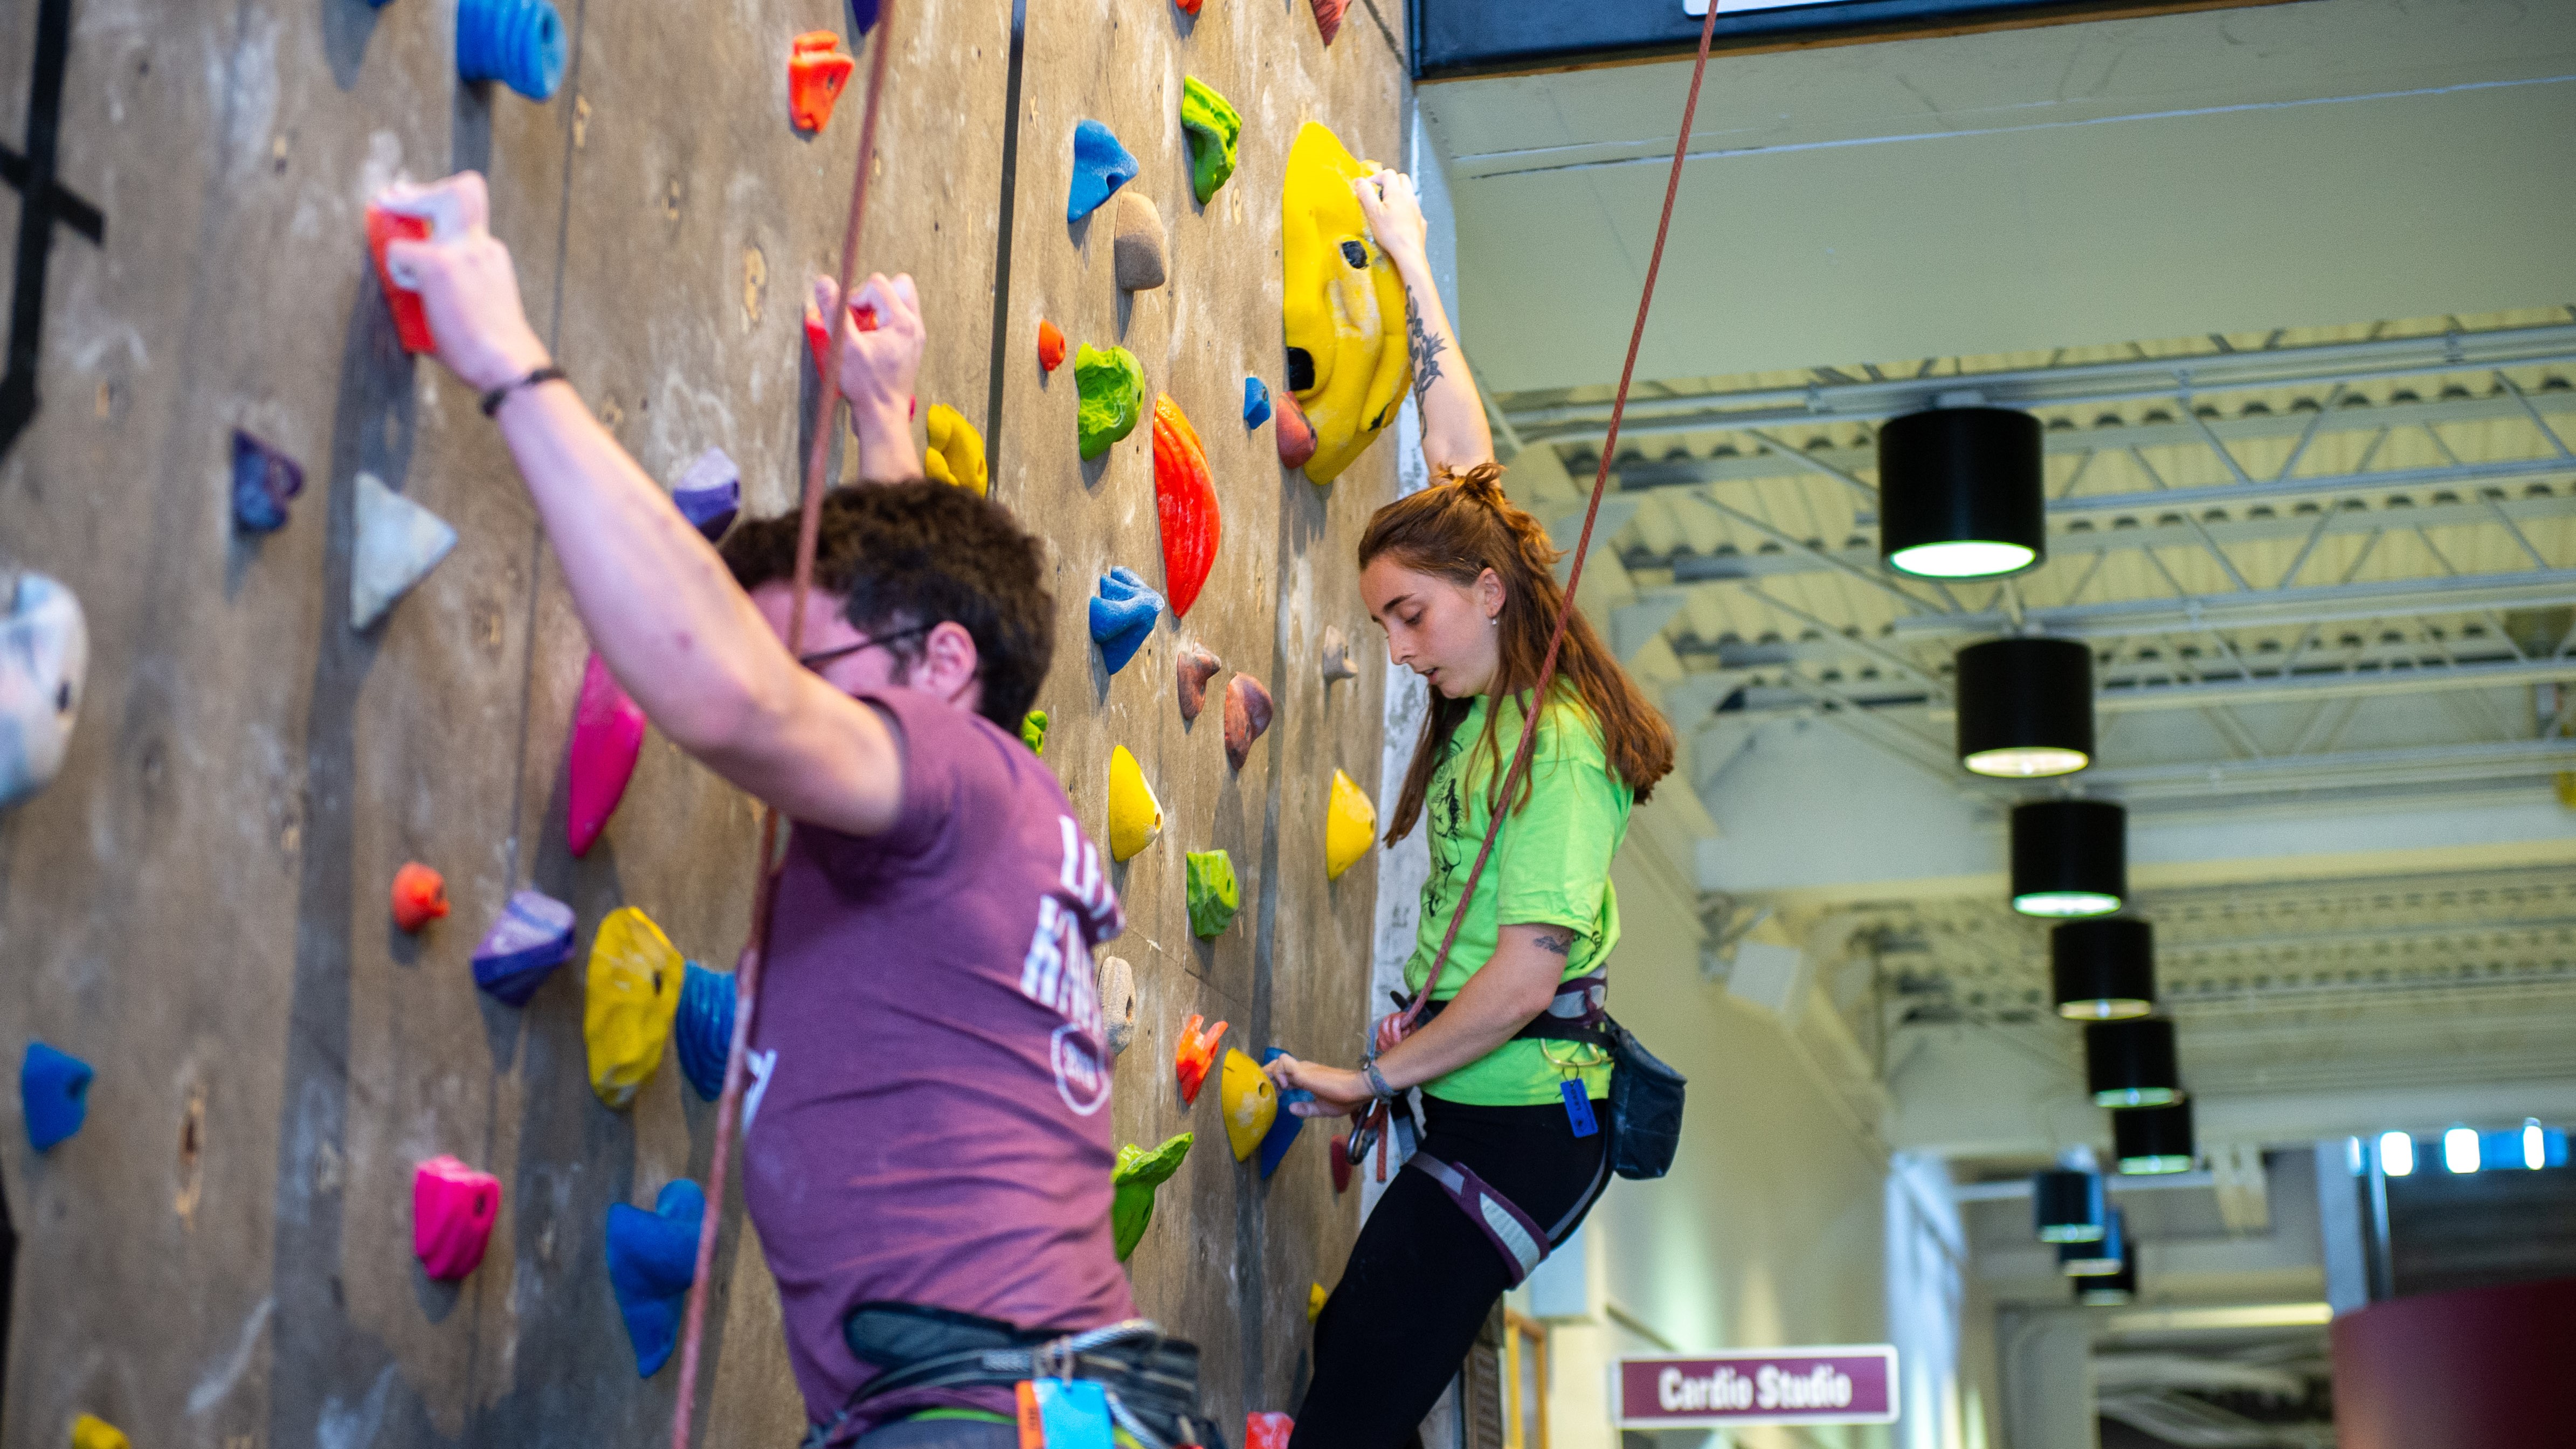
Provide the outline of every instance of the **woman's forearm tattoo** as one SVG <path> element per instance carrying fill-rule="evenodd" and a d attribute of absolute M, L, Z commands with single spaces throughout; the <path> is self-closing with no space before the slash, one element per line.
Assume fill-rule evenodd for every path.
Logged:
<path fill-rule="evenodd" d="M 1419 307 L 1408 288 L 1406 296 L 1410 354 L 1413 374 L 1413 391 L 1418 408 L 1422 405 L 1432 384 L 1444 374 L 1437 358 L 1450 347 L 1446 338 L 1429 334 L 1424 327 Z"/>

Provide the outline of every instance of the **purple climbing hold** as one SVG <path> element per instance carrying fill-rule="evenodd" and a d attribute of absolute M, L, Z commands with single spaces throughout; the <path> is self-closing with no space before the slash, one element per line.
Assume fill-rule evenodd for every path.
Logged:
<path fill-rule="evenodd" d="M 87 1091 L 94 1074 L 90 1064 L 39 1041 L 30 1041 L 24 1058 L 21 1082 L 24 1121 L 35 1149 L 42 1153 L 79 1131 L 85 1120 Z"/>
<path fill-rule="evenodd" d="M 672 489 L 672 500 L 684 517 L 710 542 L 719 541 L 739 514 L 741 495 L 739 467 L 719 448 L 710 448 L 689 466 Z"/>
<path fill-rule="evenodd" d="M 233 431 L 232 509 L 238 529 L 261 534 L 282 528 L 288 520 L 288 505 L 303 489 L 304 477 L 302 467 L 292 457 L 244 430 Z"/>
<path fill-rule="evenodd" d="M 1122 566 L 1114 568 L 1099 582 L 1097 595 L 1089 604 L 1089 629 L 1101 652 L 1107 672 L 1113 675 L 1125 666 L 1149 637 L 1165 601 L 1133 571 Z"/>
<path fill-rule="evenodd" d="M 1139 174 L 1139 162 L 1102 122 L 1086 119 L 1078 123 L 1073 136 L 1073 166 L 1067 213 L 1068 222 L 1079 221 L 1107 201 L 1122 185 Z"/>
<path fill-rule="evenodd" d="M 471 963 L 478 987 L 510 1006 L 523 1006 L 547 977 L 572 954 L 576 921 L 572 907 L 531 888 L 515 892 L 474 953 Z"/>
<path fill-rule="evenodd" d="M 864 36 L 870 32 L 878 21 L 880 10 L 880 0 L 849 0 L 849 8 L 854 28 L 859 35 Z"/>
<path fill-rule="evenodd" d="M 1244 379 L 1243 421 L 1247 429 L 1256 429 L 1269 420 L 1272 414 L 1270 396 L 1265 382 L 1257 376 L 1248 376 Z"/>

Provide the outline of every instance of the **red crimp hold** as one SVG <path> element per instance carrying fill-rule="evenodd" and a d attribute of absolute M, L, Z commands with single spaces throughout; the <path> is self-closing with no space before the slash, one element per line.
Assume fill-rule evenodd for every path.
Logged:
<path fill-rule="evenodd" d="M 1176 1054 L 1176 1074 L 1184 1105 L 1193 1104 L 1215 1060 L 1217 1044 L 1227 1028 L 1227 1022 L 1220 1021 L 1202 1035 L 1203 1015 L 1193 1014 L 1186 1023 Z"/>
<path fill-rule="evenodd" d="M 1325 45 L 1329 47 L 1336 37 L 1350 0 L 1311 0 L 1320 35 Z"/>
<path fill-rule="evenodd" d="M 1244 1440 L 1245 1449 L 1287 1449 L 1293 1429 L 1293 1418 L 1284 1412 L 1271 1411 L 1247 1413 Z"/>
<path fill-rule="evenodd" d="M 836 32 L 826 30 L 803 33 L 793 40 L 788 65 L 791 116 L 797 129 L 817 133 L 828 125 L 839 95 L 856 67 L 854 58 L 839 50 L 840 37 Z"/>
<path fill-rule="evenodd" d="M 833 339 L 818 310 L 809 299 L 804 310 L 804 333 L 818 376 L 827 379 L 831 378 Z M 880 320 L 872 304 L 857 303 L 850 307 L 854 328 L 863 333 L 879 330 Z"/>
<path fill-rule="evenodd" d="M 1169 395 L 1158 395 L 1155 405 L 1154 450 L 1157 503 L 1166 572 L 1166 596 L 1175 618 L 1185 615 L 1208 578 L 1221 537 L 1220 511 L 1201 440 Z"/>
<path fill-rule="evenodd" d="M 412 354 L 433 352 L 436 345 L 422 301 L 417 293 L 397 286 L 386 264 L 386 246 L 394 240 L 426 240 L 432 232 L 428 218 L 401 214 L 369 203 L 364 210 L 367 242 L 382 292 L 388 301 L 402 348 Z"/>
<path fill-rule="evenodd" d="M 1348 1190 L 1352 1167 L 1348 1154 L 1348 1133 L 1341 1133 L 1332 1138 L 1329 1157 L 1334 1190 L 1337 1195 Z"/>
<path fill-rule="evenodd" d="M 1312 458 L 1317 449 L 1316 434 L 1292 393 L 1283 390 L 1274 396 L 1276 403 L 1274 437 L 1282 465 L 1291 469 L 1301 468 Z"/>
<path fill-rule="evenodd" d="M 439 871 L 417 862 L 408 862 L 398 870 L 391 887 L 391 910 L 396 925 L 407 933 L 416 933 L 432 921 L 447 916 L 451 909 Z"/>
<path fill-rule="evenodd" d="M 1066 353 L 1066 341 L 1062 332 L 1050 321 L 1041 318 L 1038 334 L 1038 358 L 1043 371 L 1051 373 L 1063 364 Z"/>

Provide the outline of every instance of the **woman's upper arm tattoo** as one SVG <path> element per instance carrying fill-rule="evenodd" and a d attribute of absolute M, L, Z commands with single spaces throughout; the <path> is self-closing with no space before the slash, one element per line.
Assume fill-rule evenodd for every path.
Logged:
<path fill-rule="evenodd" d="M 1573 932 L 1540 932 L 1532 939 L 1539 949 L 1563 957 L 1568 956 L 1574 940 Z"/>

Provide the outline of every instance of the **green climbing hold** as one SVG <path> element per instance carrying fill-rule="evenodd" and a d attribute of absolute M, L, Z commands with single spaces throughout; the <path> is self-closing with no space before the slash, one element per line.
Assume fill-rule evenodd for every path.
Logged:
<path fill-rule="evenodd" d="M 1186 883 L 1188 913 L 1195 936 L 1210 939 L 1224 932 L 1233 921 L 1240 907 L 1239 887 L 1228 853 L 1222 850 L 1187 854 Z"/>
<path fill-rule="evenodd" d="M 1203 206 L 1236 170 L 1241 117 L 1224 97 L 1194 77 L 1185 77 L 1180 116 L 1191 154 L 1194 195 Z"/>
<path fill-rule="evenodd" d="M 1116 1258 L 1123 1263 L 1128 1259 L 1152 1220 L 1156 1189 L 1175 1173 L 1192 1146 L 1193 1134 L 1184 1131 L 1149 1151 L 1133 1143 L 1119 1147 L 1112 1179 L 1114 1192 L 1112 1218 Z"/>
<path fill-rule="evenodd" d="M 1116 345 L 1104 352 L 1084 343 L 1078 348 L 1076 380 L 1080 400 L 1078 425 L 1080 456 L 1087 461 L 1102 455 L 1113 444 L 1129 435 L 1140 419 L 1143 382 L 1140 364 L 1132 353 Z"/>
<path fill-rule="evenodd" d="M 1025 714 L 1020 730 L 1020 736 L 1025 744 L 1037 755 L 1043 756 L 1049 722 L 1047 712 L 1041 709 L 1034 709 Z"/>

